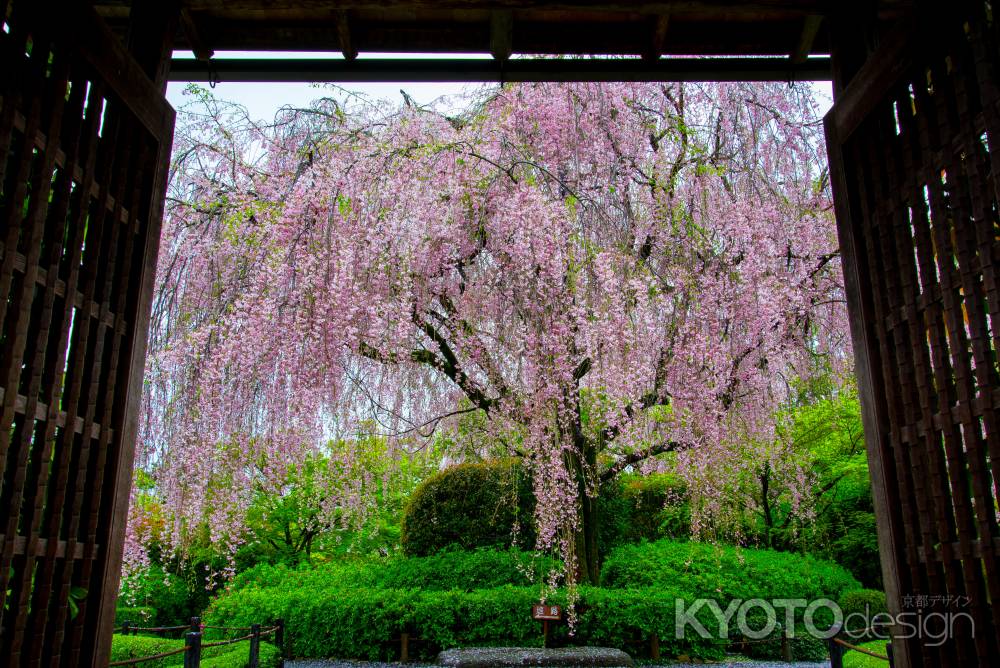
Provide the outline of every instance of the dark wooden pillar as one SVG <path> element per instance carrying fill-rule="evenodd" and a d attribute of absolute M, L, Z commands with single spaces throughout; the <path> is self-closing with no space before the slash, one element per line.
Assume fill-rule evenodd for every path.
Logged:
<path fill-rule="evenodd" d="M 890 612 L 906 614 L 924 633 L 892 639 L 896 666 L 1000 665 L 1000 542 L 997 483 L 1000 478 L 1000 260 L 998 198 L 1000 191 L 1000 53 L 995 26 L 984 2 L 950 2 L 918 2 L 913 17 L 885 34 L 868 36 L 863 22 L 852 31 L 850 15 L 842 18 L 834 32 L 833 53 L 837 96 L 825 123 L 831 172 L 884 576 Z M 943 638 L 929 636 L 923 622 L 932 617 L 951 626 Z"/>
<path fill-rule="evenodd" d="M 148 217 L 150 229 L 131 277 L 138 288 L 135 319 L 137 324 L 128 343 L 126 385 L 117 399 L 121 404 L 119 411 L 124 420 L 121 426 L 124 440 L 108 470 L 108 554 L 103 563 L 98 642 L 94 649 L 93 664 L 96 668 L 105 664 L 110 653 L 117 594 L 120 584 L 123 551 L 133 473 L 139 407 L 142 389 L 147 338 L 159 244 L 159 234 L 171 147 L 170 140 L 157 144 L 156 154 L 149 157 L 154 168 L 152 182 L 157 190 Z M 165 94 L 174 38 L 180 19 L 180 3 L 176 0 L 158 0 L 154 2 L 135 2 L 131 10 L 126 45 L 128 53 L 161 96 Z"/>
<path fill-rule="evenodd" d="M 153 278 L 174 117 L 157 84 L 86 3 L 49 0 L 7 0 L 0 35 L 0 273 L 0 530 L 0 662 L 4 666 L 106 665 L 120 568 Z"/>

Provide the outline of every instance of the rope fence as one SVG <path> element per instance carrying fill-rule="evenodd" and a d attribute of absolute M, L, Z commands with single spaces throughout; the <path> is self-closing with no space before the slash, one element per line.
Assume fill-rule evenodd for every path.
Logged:
<path fill-rule="evenodd" d="M 831 668 L 843 668 L 843 658 L 846 652 L 853 651 L 887 662 L 890 668 L 894 665 L 892 649 L 892 643 L 886 643 L 886 655 L 880 654 L 867 648 L 850 643 L 837 636 L 843 628 L 838 626 L 836 633 L 827 640 L 831 661 Z M 875 629 L 869 629 L 869 633 Z"/>
<path fill-rule="evenodd" d="M 260 624 L 254 624 L 248 627 L 235 627 L 203 625 L 199 617 L 192 617 L 189 625 L 177 626 L 145 627 L 134 626 L 127 620 L 119 630 L 125 635 L 136 635 L 140 632 L 161 634 L 185 630 L 183 647 L 147 656 L 120 660 L 109 663 L 108 667 L 131 666 L 161 659 L 184 653 L 184 668 L 201 668 L 202 650 L 232 645 L 249 640 L 248 668 L 259 668 L 261 638 L 274 636 L 274 643 L 278 646 L 282 663 L 285 655 L 284 638 L 284 621 L 279 619 L 274 626 L 262 628 Z M 223 631 L 249 632 L 248 634 L 232 638 L 209 642 L 202 642 L 204 629 Z"/>
<path fill-rule="evenodd" d="M 121 660 L 108 663 L 108 667 L 115 666 L 127 666 L 160 659 L 186 652 L 187 652 L 189 648 L 186 644 L 185 646 L 172 651 L 163 652 L 159 654 L 136 658 Z"/>

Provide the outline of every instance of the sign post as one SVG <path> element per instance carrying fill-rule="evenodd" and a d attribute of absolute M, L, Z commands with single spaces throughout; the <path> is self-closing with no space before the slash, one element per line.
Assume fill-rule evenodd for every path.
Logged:
<path fill-rule="evenodd" d="M 562 617 L 562 611 L 560 606 L 554 605 L 537 604 L 532 606 L 532 614 L 533 620 L 543 621 L 543 647 L 548 647 L 549 643 L 549 621 L 560 621 Z"/>

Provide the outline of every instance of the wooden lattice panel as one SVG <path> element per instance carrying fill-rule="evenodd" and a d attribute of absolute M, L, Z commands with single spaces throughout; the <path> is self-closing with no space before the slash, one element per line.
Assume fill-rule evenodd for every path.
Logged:
<path fill-rule="evenodd" d="M 0 228 L 0 604 L 0 665 L 90 665 L 110 630 L 120 562 L 135 435 L 135 398 L 141 378 L 151 283 L 174 112 L 84 3 L 51 3 L 34 0 L 0 1 Z M 73 614 L 71 595 L 86 591 Z"/>
<path fill-rule="evenodd" d="M 987 6 L 980 2 L 967 4 L 969 14 L 959 16 L 958 3 L 888 37 L 826 118 L 832 173 L 866 423 L 890 605 L 896 612 L 913 613 L 912 622 L 936 612 L 954 615 L 954 636 L 939 646 L 929 637 L 901 641 L 912 665 L 945 666 L 1000 665 L 1000 581 L 997 482 L 1000 478 L 1000 383 L 997 354 L 1000 325 L 1000 219 L 997 202 L 1000 191 L 1000 106 L 996 29 Z"/>

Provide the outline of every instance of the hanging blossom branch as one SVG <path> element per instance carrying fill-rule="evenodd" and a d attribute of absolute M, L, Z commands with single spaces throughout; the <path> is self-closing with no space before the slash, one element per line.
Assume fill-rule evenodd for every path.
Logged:
<path fill-rule="evenodd" d="M 462 118 L 448 118 L 429 110 L 321 100 L 313 111 L 287 109 L 274 125 L 253 124 L 207 97 L 199 115 L 181 115 L 161 252 L 143 415 L 141 465 L 149 472 L 169 528 L 162 542 L 181 551 L 194 527 L 210 524 L 222 542 L 237 545 L 245 531 L 246 490 L 271 485 L 318 453 L 333 451 L 346 485 L 326 504 L 332 509 L 369 508 L 355 435 L 376 421 L 384 431 L 386 457 L 415 449 L 413 439 L 430 438 L 456 444 L 455 458 L 466 452 L 462 420 L 479 419 L 490 440 L 478 456 L 506 452 L 523 458 L 535 484 L 539 548 L 560 550 L 576 568 L 569 579 L 595 577 L 593 499 L 601 483 L 630 470 L 654 470 L 669 459 L 699 502 L 694 519 L 733 512 L 717 490 L 716 471 L 757 471 L 756 451 L 743 445 L 778 439 L 773 416 L 789 395 L 788 379 L 850 368 L 843 290 L 816 110 L 807 91 L 776 84 L 623 84 L 509 85 L 484 98 Z"/>

